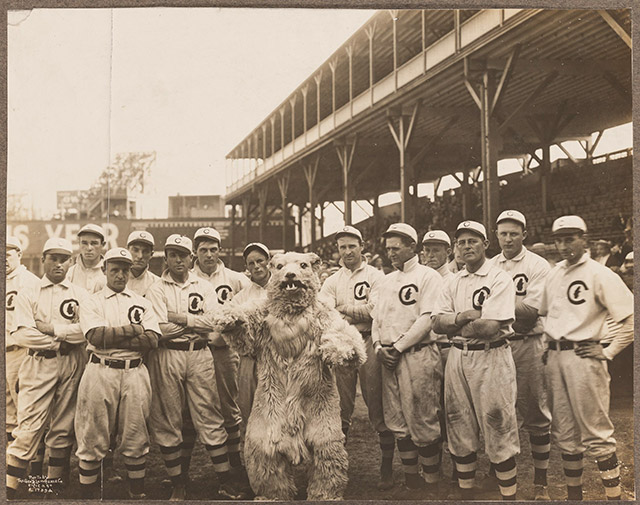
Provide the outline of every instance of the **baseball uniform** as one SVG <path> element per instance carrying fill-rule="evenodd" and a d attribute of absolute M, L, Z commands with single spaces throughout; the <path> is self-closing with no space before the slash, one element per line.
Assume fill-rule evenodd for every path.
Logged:
<path fill-rule="evenodd" d="M 131 272 L 129 280 L 127 284 L 127 288 L 140 296 L 144 296 L 150 287 L 154 284 L 161 279 L 147 268 L 137 277 L 134 276 L 133 272 Z"/>
<path fill-rule="evenodd" d="M 82 256 L 78 255 L 76 259 L 76 263 L 70 267 L 67 273 L 67 279 L 71 282 L 83 288 L 91 294 L 98 292 L 106 285 L 106 279 L 101 267 L 105 261 L 102 257 L 96 266 L 90 267 L 85 267 Z"/>

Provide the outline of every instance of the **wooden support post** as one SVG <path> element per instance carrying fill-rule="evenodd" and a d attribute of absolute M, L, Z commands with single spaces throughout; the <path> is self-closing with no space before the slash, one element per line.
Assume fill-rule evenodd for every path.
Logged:
<path fill-rule="evenodd" d="M 343 194 L 344 208 L 344 217 L 345 225 L 352 225 L 351 200 L 351 192 L 349 175 L 357 142 L 357 136 L 353 136 L 339 141 L 334 141 L 335 148 L 342 168 Z"/>
<path fill-rule="evenodd" d="M 464 221 L 470 219 L 470 194 L 469 175 L 469 171 L 467 167 L 463 167 L 462 188 L 462 217 Z"/>
<path fill-rule="evenodd" d="M 319 161 L 319 156 L 316 154 L 310 162 L 303 165 L 304 174 L 308 187 L 308 198 L 310 206 L 310 249 L 314 251 L 316 238 L 316 219 L 315 212 L 316 210 L 315 193 L 314 189 Z"/>
<path fill-rule="evenodd" d="M 244 244 L 249 243 L 249 238 L 251 221 L 250 214 L 250 195 L 245 195 L 242 199 L 242 203 L 244 219 Z"/>
<path fill-rule="evenodd" d="M 547 214 L 548 208 L 548 178 L 550 174 L 550 145 L 547 144 L 542 147 L 542 158 L 540 166 L 541 176 L 540 180 L 541 188 L 541 207 L 543 212 Z"/>
<path fill-rule="evenodd" d="M 399 10 L 395 9 L 396 10 L 390 10 L 389 13 L 392 19 L 392 23 L 393 29 L 392 33 L 393 51 L 393 60 L 394 82 L 394 90 L 398 90 L 398 81 L 397 66 L 398 68 L 397 59 L 397 22 L 399 14 Z"/>
<path fill-rule="evenodd" d="M 375 34 L 376 24 L 375 20 L 373 23 L 365 28 L 365 32 L 368 38 L 369 42 L 369 80 L 370 98 L 370 102 L 372 106 L 374 102 L 373 92 L 374 74 L 373 48 L 373 39 Z"/>
<path fill-rule="evenodd" d="M 285 144 L 284 141 L 284 135 L 285 131 L 284 126 L 284 120 L 285 108 L 283 107 L 279 109 L 280 119 L 280 124 L 281 144 L 281 152 L 283 149 Z M 284 153 L 282 153 L 283 155 L 284 157 Z"/>
<path fill-rule="evenodd" d="M 261 124 L 262 136 L 262 151 L 263 165 L 266 161 L 267 156 L 266 145 L 266 127 L 267 129 L 266 123 Z"/>
<path fill-rule="evenodd" d="M 271 115 L 269 119 L 270 119 L 271 129 L 271 155 L 272 157 L 275 152 L 275 115 Z"/>
<path fill-rule="evenodd" d="M 263 243 L 265 239 L 266 213 L 266 207 L 268 195 L 268 187 L 265 183 L 264 185 L 260 186 L 258 190 L 259 219 L 259 241 Z"/>
<path fill-rule="evenodd" d="M 320 239 L 324 238 L 324 216 L 325 202 L 324 200 L 320 200 L 320 215 L 319 219 L 320 231 Z"/>
<path fill-rule="evenodd" d="M 493 229 L 499 206 L 499 182 L 497 172 L 497 158 L 499 137 L 498 124 L 497 119 L 492 115 L 491 106 L 494 95 L 495 85 L 493 72 L 488 70 L 483 73 L 482 88 L 481 131 L 482 151 L 484 178 L 483 186 L 485 195 L 485 205 L 483 209 L 484 224 L 487 230 Z"/>
<path fill-rule="evenodd" d="M 231 212 L 230 235 L 230 256 L 228 260 L 228 264 L 230 268 L 232 268 L 235 256 L 236 224 L 236 205 L 234 202 L 231 206 Z"/>
<path fill-rule="evenodd" d="M 301 90 L 303 97 L 303 131 L 305 139 L 305 144 L 306 146 L 307 138 L 307 100 L 308 88 L 309 88 L 308 84 L 305 84 L 301 89 Z"/>
<path fill-rule="evenodd" d="M 281 197 L 282 219 L 282 246 L 285 251 L 287 250 L 287 235 L 288 213 L 288 209 L 287 194 L 289 182 L 289 173 L 287 172 L 280 177 L 277 182 Z"/>
<path fill-rule="evenodd" d="M 321 135 L 320 126 L 321 115 L 320 110 L 320 94 L 321 88 L 320 88 L 322 77 L 322 71 L 319 71 L 318 74 L 314 75 L 314 80 L 316 84 L 316 97 L 317 105 L 316 109 L 317 116 L 318 134 Z"/>
<path fill-rule="evenodd" d="M 335 119 L 336 103 L 336 72 L 338 60 L 335 58 L 328 62 L 329 64 L 332 75 L 332 105 L 333 123 L 335 128 L 336 121 Z"/>

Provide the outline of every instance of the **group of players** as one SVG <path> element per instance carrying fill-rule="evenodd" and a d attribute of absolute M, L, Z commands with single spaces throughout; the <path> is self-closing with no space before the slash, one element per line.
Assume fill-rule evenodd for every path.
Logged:
<path fill-rule="evenodd" d="M 535 499 L 549 499 L 546 480 L 552 438 L 561 452 L 569 499 L 582 499 L 583 455 L 595 459 L 609 500 L 621 498 L 619 466 L 609 413 L 609 377 L 606 363 L 633 340 L 633 296 L 618 276 L 589 257 L 585 222 L 578 216 L 562 216 L 553 223 L 552 234 L 562 260 L 554 267 L 522 245 L 526 235 L 526 217 L 514 209 L 499 215 L 495 229 L 502 253 L 488 260 L 488 236 L 483 224 L 465 220 L 456 228 L 454 245 L 465 266 L 454 274 L 447 264 L 452 252 L 452 239 L 442 230 L 428 231 L 420 243 L 415 229 L 404 223 L 393 223 L 383 235 L 387 254 L 395 270 L 387 275 L 365 262 L 361 231 L 348 225 L 335 235 L 342 267 L 324 282 L 319 296 L 359 330 L 367 346 L 367 362 L 358 370 L 336 369 L 343 430 L 347 436 L 353 412 L 358 378 L 373 428 L 378 432 L 382 459 L 378 488 L 387 490 L 394 485 L 392 468 L 395 446 L 400 454 L 406 488 L 423 489 L 425 498 L 442 498 L 441 468 L 444 441 L 452 458 L 457 498 L 476 498 L 475 474 L 482 435 L 494 478 L 504 499 L 516 499 L 516 455 L 520 452 L 519 425 L 528 431 L 533 461 Z M 222 497 L 240 499 L 251 496 L 239 452 L 241 423 L 249 417 L 257 378 L 253 359 L 235 354 L 214 330 L 212 316 L 222 304 L 264 301 L 269 277 L 270 250 L 260 242 L 246 245 L 243 255 L 248 276 L 228 269 L 219 258 L 221 238 L 214 228 L 199 228 L 193 239 L 171 234 L 164 245 L 166 268 L 160 279 L 147 269 L 156 243 L 147 231 L 132 231 L 124 248 L 114 248 L 101 255 L 106 236 L 100 227 L 89 223 L 79 231 L 80 254 L 71 269 L 72 246 L 66 239 L 48 239 L 43 251 L 44 278 L 38 279 L 19 264 L 20 242 L 7 238 L 7 493 L 13 498 L 29 471 L 42 472 L 43 440 L 48 454 L 47 479 L 68 483 L 72 446 L 76 443 L 82 497 L 97 497 L 105 462 L 117 446 L 126 467 L 130 498 L 144 498 L 145 459 L 152 439 L 159 446 L 172 486 L 171 500 L 184 500 L 191 453 L 196 435 L 210 455 Z M 618 323 L 607 347 L 599 343 L 607 332 L 606 317 Z M 420 265 L 417 248 L 421 247 L 427 265 Z"/>

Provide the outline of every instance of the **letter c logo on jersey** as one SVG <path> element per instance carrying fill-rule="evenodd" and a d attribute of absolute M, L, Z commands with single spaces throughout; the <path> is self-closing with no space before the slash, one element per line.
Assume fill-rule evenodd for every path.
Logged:
<path fill-rule="evenodd" d="M 367 281 L 363 281 L 355 284 L 354 289 L 354 300 L 362 300 L 366 299 L 367 294 L 370 287 L 369 283 Z"/>
<path fill-rule="evenodd" d="M 142 324 L 142 316 L 144 313 L 144 308 L 138 305 L 130 306 L 128 313 L 128 317 L 129 321 L 133 324 Z"/>
<path fill-rule="evenodd" d="M 399 292 L 399 298 L 402 304 L 408 306 L 417 303 L 416 296 L 418 292 L 418 287 L 414 284 L 410 284 L 402 287 Z"/>
<path fill-rule="evenodd" d="M 584 291 L 588 291 L 588 288 L 584 282 L 580 280 L 572 281 L 567 290 L 567 295 L 569 302 L 575 305 L 580 305 L 586 302 L 585 298 L 583 296 Z"/>
<path fill-rule="evenodd" d="M 472 296 L 472 303 L 475 310 L 481 310 L 485 301 L 490 296 L 490 290 L 487 286 L 483 286 L 474 292 Z"/>
<path fill-rule="evenodd" d="M 10 291 L 6 293 L 6 310 L 9 311 L 13 311 L 15 308 L 15 300 L 17 295 L 17 291 Z"/>
<path fill-rule="evenodd" d="M 513 279 L 516 291 L 516 295 L 523 296 L 527 294 L 528 278 L 525 273 L 521 273 L 514 276 Z"/>
<path fill-rule="evenodd" d="M 231 287 L 227 285 L 220 285 L 215 290 L 217 294 L 218 300 L 221 304 L 225 304 L 231 300 L 233 296 L 233 292 Z"/>
<path fill-rule="evenodd" d="M 67 299 L 62 302 L 60 306 L 60 313 L 62 317 L 70 321 L 74 320 L 77 314 L 78 305 L 78 301 L 74 299 Z"/>
<path fill-rule="evenodd" d="M 190 293 L 188 299 L 188 309 L 189 313 L 197 315 L 203 313 L 204 311 L 203 307 L 204 303 L 204 299 L 202 295 L 198 293 Z"/>

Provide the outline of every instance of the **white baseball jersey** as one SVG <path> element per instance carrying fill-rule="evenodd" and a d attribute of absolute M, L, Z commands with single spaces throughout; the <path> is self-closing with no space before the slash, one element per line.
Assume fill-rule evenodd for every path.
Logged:
<path fill-rule="evenodd" d="M 545 259 L 523 247 L 520 253 L 511 259 L 507 259 L 502 252 L 489 261 L 506 272 L 512 277 L 516 293 L 516 303 L 521 302 L 539 311 L 546 277 L 550 270 L 550 266 Z M 539 316 L 536 325 L 526 334 L 531 335 L 541 335 L 543 330 L 542 321 Z"/>
<path fill-rule="evenodd" d="M 442 277 L 432 268 L 419 264 L 419 259 L 417 255 L 405 262 L 402 272 L 398 270 L 390 273 L 382 278 L 378 290 L 378 299 L 373 311 L 372 338 L 374 343 L 378 341 L 385 346 L 393 344 L 401 352 L 414 345 L 425 340 L 428 335 L 421 336 L 419 340 L 411 342 L 404 338 L 404 333 L 408 331 L 420 316 L 433 311 L 435 299 L 442 288 Z"/>
<path fill-rule="evenodd" d="M 165 271 L 159 281 L 151 286 L 147 292 L 146 299 L 150 301 L 158 319 L 163 336 L 175 341 L 188 341 L 202 339 L 205 331 L 211 329 L 211 324 L 208 316 L 219 306 L 215 292 L 209 282 L 190 272 L 187 281 L 181 284 L 174 281 L 167 270 Z M 187 315 L 187 327 L 168 322 L 168 311 Z"/>
<path fill-rule="evenodd" d="M 443 282 L 442 289 L 454 278 L 455 274 L 451 270 L 448 263 L 446 263 L 436 270 L 441 275 Z M 449 342 L 448 336 L 445 334 L 437 334 L 432 329 L 431 333 L 432 339 L 441 342 Z"/>
<path fill-rule="evenodd" d="M 21 346 L 37 350 L 58 350 L 61 341 L 66 341 L 72 344 L 80 344 L 86 342 L 78 321 L 79 306 L 85 302 L 89 295 L 86 290 L 72 283 L 67 279 L 57 284 L 53 284 L 45 275 L 40 281 L 38 286 L 32 289 L 26 289 L 18 293 L 14 318 L 14 325 L 15 331 L 11 333 L 15 343 Z M 41 333 L 36 326 L 36 320 L 52 324 L 54 329 L 54 336 Z"/>
<path fill-rule="evenodd" d="M 154 284 L 159 281 L 160 277 L 151 272 L 147 267 L 138 277 L 134 277 L 133 272 L 131 272 L 127 285 L 128 289 L 141 296 L 145 296 L 149 288 Z"/>
<path fill-rule="evenodd" d="M 41 279 L 32 273 L 23 265 L 20 265 L 10 273 L 6 278 L 5 335 L 5 348 L 15 344 L 10 333 L 14 329 L 14 315 L 17 295 L 24 289 L 32 289 L 37 287 Z"/>
<path fill-rule="evenodd" d="M 217 296 L 218 302 L 223 305 L 231 300 L 235 294 L 244 288 L 248 287 L 251 283 L 247 276 L 242 273 L 234 271 L 226 267 L 220 259 L 215 270 L 210 276 L 201 270 L 198 261 L 195 262 L 193 272 L 199 277 L 208 280 L 214 288 Z"/>
<path fill-rule="evenodd" d="M 548 275 L 541 303 L 540 315 L 546 315 L 544 331 L 548 337 L 555 340 L 564 339 L 574 341 L 594 340 L 598 341 L 607 333 L 606 320 L 608 314 L 616 322 L 622 321 L 633 314 L 634 304 L 632 294 L 618 275 L 606 267 L 585 255 L 574 265 L 570 265 L 564 260 L 558 263 Z"/>
<path fill-rule="evenodd" d="M 258 284 L 254 282 L 251 282 L 250 285 L 240 290 L 234 297 L 232 303 L 234 305 L 240 305 L 244 304 L 248 302 L 260 303 L 267 300 L 267 292 L 266 287 L 263 287 Z"/>
<path fill-rule="evenodd" d="M 102 257 L 95 267 L 85 267 L 81 256 L 77 256 L 76 263 L 69 268 L 66 278 L 71 282 L 85 289 L 91 294 L 95 293 L 103 288 L 106 284 L 106 278 L 102 270 L 104 260 Z"/>
<path fill-rule="evenodd" d="M 481 318 L 499 321 L 501 323 L 499 331 L 491 341 L 500 339 L 512 334 L 511 325 L 515 318 L 515 288 L 509 275 L 486 260 L 481 267 L 474 273 L 470 273 L 466 268 L 455 274 L 454 278 L 447 283 L 437 300 L 433 315 L 444 314 L 452 314 L 472 309 L 481 311 Z M 471 344 L 486 343 L 486 340 L 456 336 L 452 340 Z"/>
<path fill-rule="evenodd" d="M 378 283 L 385 277 L 383 272 L 367 264 L 364 258 L 361 265 L 353 272 L 343 265 L 340 269 L 325 280 L 319 295 L 321 300 L 334 308 L 342 305 L 357 306 L 365 313 L 370 316 L 377 300 Z M 359 331 L 371 331 L 371 321 L 360 321 L 353 324 Z"/>
<path fill-rule="evenodd" d="M 156 316 L 150 302 L 143 297 L 126 288 L 118 294 L 106 286 L 100 291 L 90 296 L 83 305 L 80 311 L 80 325 L 85 336 L 90 329 L 102 327 L 115 327 L 136 324 L 142 325 L 145 330 L 152 330 L 160 335 L 161 333 Z M 134 350 L 113 348 L 107 349 L 100 349 L 88 342 L 87 349 L 103 357 L 119 359 L 135 359 L 141 357 L 142 353 Z"/>

